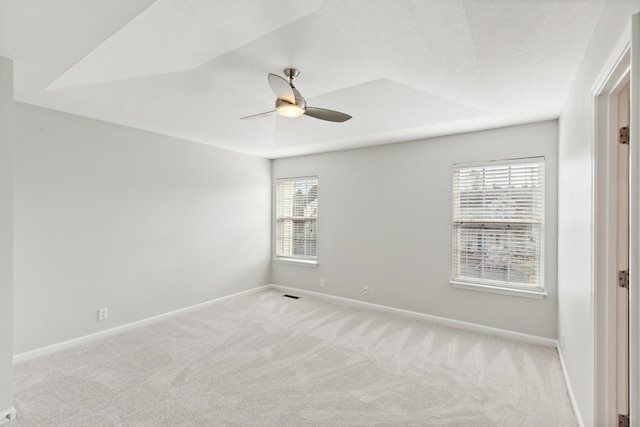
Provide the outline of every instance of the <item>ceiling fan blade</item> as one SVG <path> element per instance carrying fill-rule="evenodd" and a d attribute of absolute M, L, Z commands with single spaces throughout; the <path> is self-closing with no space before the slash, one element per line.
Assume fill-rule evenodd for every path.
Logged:
<path fill-rule="evenodd" d="M 337 111 L 307 106 L 304 114 L 315 118 L 327 121 L 338 122 L 344 122 L 352 118 L 350 115 L 343 113 Z"/>
<path fill-rule="evenodd" d="M 240 120 L 253 119 L 264 117 L 271 115 L 276 112 L 276 110 L 272 110 L 270 111 L 261 113 L 244 117 L 240 118 L 242 119 Z"/>
<path fill-rule="evenodd" d="M 286 101 L 292 104 L 295 104 L 295 95 L 293 90 L 287 80 L 275 74 L 269 73 L 268 77 L 268 81 L 271 88 L 278 98 Z"/>

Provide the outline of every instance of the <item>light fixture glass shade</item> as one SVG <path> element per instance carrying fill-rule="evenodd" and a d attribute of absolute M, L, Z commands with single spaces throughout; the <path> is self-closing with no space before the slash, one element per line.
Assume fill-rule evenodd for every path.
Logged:
<path fill-rule="evenodd" d="M 278 113 L 285 117 L 296 117 L 300 116 L 304 113 L 304 109 L 297 105 L 293 104 L 282 103 L 276 107 Z"/>

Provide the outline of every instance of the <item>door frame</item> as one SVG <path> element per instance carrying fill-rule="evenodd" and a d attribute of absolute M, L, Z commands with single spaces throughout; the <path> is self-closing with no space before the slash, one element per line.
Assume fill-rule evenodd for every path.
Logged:
<path fill-rule="evenodd" d="M 638 62 L 638 43 L 631 42 L 639 37 L 640 20 L 639 15 L 634 15 L 615 48 L 592 89 L 595 119 L 594 174 L 594 195 L 593 216 L 595 225 L 594 244 L 594 317 L 594 425 L 617 425 L 616 378 L 617 342 L 617 240 L 618 140 L 618 94 L 626 84 L 630 82 L 630 134 L 629 207 L 629 256 L 630 286 L 629 297 L 629 412 L 631 425 L 640 427 L 640 418 L 638 412 L 638 303 L 637 299 L 638 287 L 639 222 L 638 187 L 638 145 L 640 141 L 638 129 L 638 67 L 632 65 Z"/>

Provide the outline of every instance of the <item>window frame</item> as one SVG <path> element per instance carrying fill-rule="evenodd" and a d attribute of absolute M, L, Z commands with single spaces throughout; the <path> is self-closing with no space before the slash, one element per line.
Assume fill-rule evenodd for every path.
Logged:
<path fill-rule="evenodd" d="M 317 175 L 310 175 L 308 176 L 286 177 L 275 179 L 274 186 L 275 191 L 274 228 L 274 260 L 278 262 L 295 264 L 314 267 L 318 265 L 318 252 L 317 237 L 318 215 L 318 198 L 319 180 Z M 309 181 L 315 181 L 316 193 L 315 198 L 311 203 L 315 202 L 314 210 L 315 214 L 310 216 L 288 215 L 281 215 L 280 185 L 287 183 L 305 182 L 307 187 Z M 281 232 L 280 224 L 286 221 L 300 221 L 306 223 L 316 223 L 313 227 L 314 239 L 313 251 L 316 255 L 305 255 L 287 254 L 283 252 L 280 246 Z M 293 230 L 290 244 L 293 251 Z M 306 236 L 303 240 L 306 248 L 307 241 Z"/>
<path fill-rule="evenodd" d="M 547 295 L 544 285 L 545 263 L 545 250 L 546 234 L 545 230 L 546 216 L 546 181 L 545 160 L 544 156 L 496 160 L 487 162 L 461 163 L 454 164 L 452 168 L 452 195 L 451 234 L 452 238 L 451 259 L 451 275 L 450 284 L 457 288 L 541 299 Z M 503 168 L 508 170 L 507 174 L 510 180 L 512 175 L 511 166 L 518 165 L 537 165 L 539 173 L 537 177 L 542 186 L 531 192 L 532 209 L 539 209 L 539 220 L 532 219 L 503 219 L 496 216 L 470 220 L 457 216 L 456 205 L 460 206 L 462 193 L 456 182 L 456 170 L 459 178 L 460 171 L 468 171 L 489 169 L 495 171 Z M 463 264 L 460 258 L 462 253 L 460 239 L 464 239 L 462 230 L 486 230 L 510 239 L 509 233 L 513 230 L 517 233 L 533 232 L 538 231 L 538 240 L 535 251 L 537 258 L 535 263 L 537 276 L 535 285 L 523 282 L 494 280 L 490 278 L 464 275 L 460 271 Z M 482 181 L 482 190 L 477 193 L 484 195 L 492 192 L 486 190 L 486 182 L 483 176 Z M 504 263 L 511 266 L 512 262 L 511 249 L 506 249 L 508 260 Z M 511 248 L 518 243 L 517 236 L 511 242 Z M 478 252 L 484 255 L 489 251 L 484 248 Z M 482 214 L 489 213 L 487 208 L 483 205 Z M 482 244 L 485 244 L 484 231 L 482 231 Z M 534 196 L 540 196 L 537 203 Z M 484 260 L 479 262 L 484 265 Z"/>

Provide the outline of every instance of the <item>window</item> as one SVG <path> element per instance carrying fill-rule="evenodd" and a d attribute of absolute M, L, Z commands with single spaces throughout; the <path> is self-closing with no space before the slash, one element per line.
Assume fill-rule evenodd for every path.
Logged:
<path fill-rule="evenodd" d="M 453 172 L 452 270 L 452 284 L 459 287 L 478 286 L 483 288 L 512 289 L 523 291 L 533 291 L 543 295 L 544 285 L 544 157 L 514 160 L 498 161 L 482 164 L 454 165 Z"/>
<path fill-rule="evenodd" d="M 315 264 L 317 259 L 317 251 L 316 242 L 317 238 L 318 182 L 317 177 L 305 177 L 301 178 L 277 179 L 276 222 L 276 259 Z"/>

